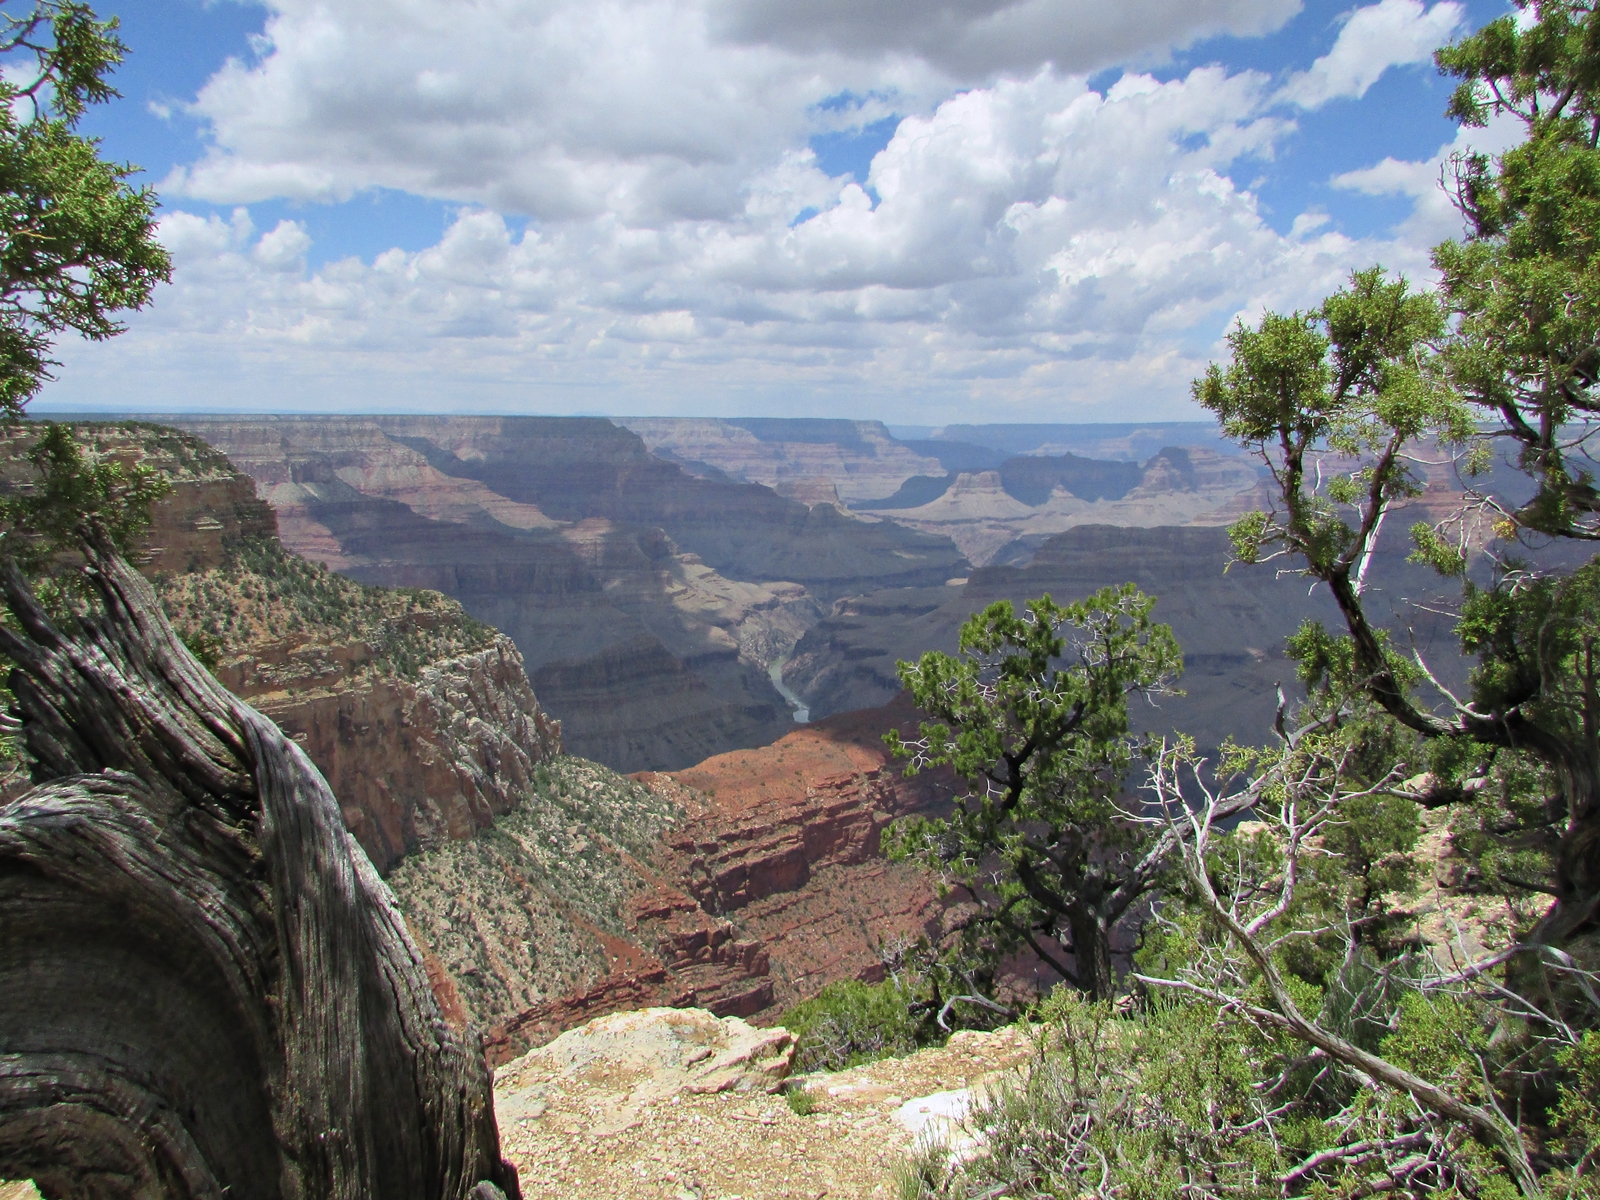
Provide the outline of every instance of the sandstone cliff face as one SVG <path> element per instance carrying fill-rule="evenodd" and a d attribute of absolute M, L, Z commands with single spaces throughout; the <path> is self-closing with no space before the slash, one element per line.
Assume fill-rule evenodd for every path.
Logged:
<path fill-rule="evenodd" d="M 154 508 L 145 548 L 148 559 L 141 565 L 151 574 L 202 569 L 222 561 L 224 537 L 276 538 L 276 518 L 269 505 L 258 499 L 250 478 L 232 471 L 218 478 L 173 478 L 170 496 Z"/>
<path fill-rule="evenodd" d="M 157 471 L 166 481 L 171 491 L 151 512 L 151 524 L 137 557 L 147 574 L 205 569 L 222 561 L 224 539 L 277 537 L 277 521 L 272 507 L 259 498 L 252 480 L 206 443 L 169 428 L 137 422 L 78 425 L 80 443 L 90 459 L 115 463 L 126 469 L 139 465 Z M 24 456 L 37 439 L 38 426 L 24 423 L 0 430 L 0 488 L 31 487 L 37 475 Z"/>
<path fill-rule="evenodd" d="M 366 644 L 331 646 L 295 637 L 224 661 L 215 672 L 223 683 L 273 719 L 311 756 L 338 796 L 346 824 L 382 873 L 409 854 L 477 834 L 532 794 L 534 767 L 561 752 L 559 725 L 539 708 L 515 646 L 502 635 L 494 635 L 487 645 L 425 664 L 414 679 L 354 670 L 369 656 Z"/>
<path fill-rule="evenodd" d="M 286 555 L 274 542 L 231 546 L 214 567 L 157 577 L 158 590 L 178 630 L 211 651 L 218 680 L 272 718 L 305 749 L 335 790 L 346 822 L 381 873 L 407 854 L 451 838 L 468 837 L 522 801 L 534 766 L 561 751 L 559 725 L 539 708 L 515 646 L 506 637 L 465 617 L 454 603 L 434 593 L 397 593 L 365 588 Z"/>
<path fill-rule="evenodd" d="M 437 992 L 448 996 L 461 1018 L 489 1029 L 490 1058 L 499 1062 L 601 1013 L 656 1004 L 705 1007 L 723 1015 L 750 1015 L 770 1007 L 774 992 L 765 948 L 729 921 L 706 911 L 657 860 L 661 835 L 685 819 L 693 795 L 668 784 L 651 788 L 582 759 L 560 757 L 537 767 L 526 802 L 474 839 L 444 843 L 407 859 L 390 876 L 390 884 L 428 958 Z"/>

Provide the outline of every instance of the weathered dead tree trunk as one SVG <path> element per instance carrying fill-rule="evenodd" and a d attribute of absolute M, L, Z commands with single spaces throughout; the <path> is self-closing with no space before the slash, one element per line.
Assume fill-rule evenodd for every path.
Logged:
<path fill-rule="evenodd" d="M 218 685 L 174 635 L 149 584 L 120 558 L 104 547 L 90 550 L 87 573 L 105 611 L 70 635 L 52 625 L 13 565 L 0 566 L 0 585 L 18 628 L 0 628 L 0 651 L 19 666 L 12 675 L 37 786 L 0 810 L 0 1177 L 34 1178 L 49 1197 L 225 1197 L 283 1200 L 481 1200 L 518 1192 L 515 1171 L 500 1159 L 490 1080 L 476 1034 L 446 1025 L 392 895 L 343 826 L 334 796 L 312 763 L 274 724 Z"/>

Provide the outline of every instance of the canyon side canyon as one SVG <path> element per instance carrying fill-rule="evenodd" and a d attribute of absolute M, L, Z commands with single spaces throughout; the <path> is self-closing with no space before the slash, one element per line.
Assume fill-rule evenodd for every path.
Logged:
<path fill-rule="evenodd" d="M 894 433 L 878 421 L 443 417 L 217 417 L 180 420 L 254 478 L 290 550 L 365 583 L 436 588 L 516 643 L 543 707 L 563 723 L 567 750 L 620 771 L 683 769 L 717 753 L 769 744 L 792 728 L 795 709 L 813 717 L 884 705 L 898 689 L 894 663 L 930 649 L 952 650 L 964 617 L 996 599 L 1020 600 L 1047 591 L 1064 601 L 1128 579 L 1160 598 L 1156 617 L 1172 623 L 1186 651 L 1186 695 L 1146 715 L 1145 728 L 1189 728 L 1211 746 L 1227 734 L 1254 741 L 1270 727 L 1277 682 L 1293 678 L 1281 644 L 1306 616 L 1329 616 L 1326 598 L 1269 569 L 1229 571 L 1225 524 L 1264 501 L 1262 470 L 1204 424 L 959 426 Z M 1444 514 L 1462 486 L 1444 467 L 1431 470 L 1428 495 L 1397 516 L 1384 550 L 1400 569 L 1385 574 L 1397 614 L 1437 587 L 1425 570 L 1404 566 L 1408 522 Z M 1425 654 L 1456 657 L 1427 625 L 1410 630 Z"/>

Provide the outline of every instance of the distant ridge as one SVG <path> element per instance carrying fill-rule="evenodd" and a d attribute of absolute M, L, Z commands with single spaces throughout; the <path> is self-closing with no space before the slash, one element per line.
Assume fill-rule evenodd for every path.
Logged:
<path fill-rule="evenodd" d="M 1037 423 L 1029 424 L 954 424 L 935 431 L 928 440 L 956 442 L 993 449 L 1007 456 L 1072 453 L 1086 457 L 1143 462 L 1168 446 L 1197 447 L 1237 453 L 1232 444 L 1220 436 L 1214 422 L 1198 421 L 1190 422 L 1152 422 L 1108 424 Z"/>

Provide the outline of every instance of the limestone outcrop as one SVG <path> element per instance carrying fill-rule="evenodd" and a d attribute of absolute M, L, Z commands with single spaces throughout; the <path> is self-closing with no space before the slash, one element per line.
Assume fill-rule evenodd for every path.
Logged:
<path fill-rule="evenodd" d="M 788 1087 L 804 1090 L 812 1103 L 804 1115 L 758 1088 L 707 1093 L 692 1089 L 692 1076 L 667 1064 L 701 1052 L 671 1038 L 639 1039 L 636 1050 L 593 1063 L 582 1075 L 563 1074 L 535 1054 L 526 1073 L 515 1063 L 496 1072 L 496 1106 L 508 1153 L 519 1169 L 525 1197 L 556 1200 L 577 1196 L 624 1200 L 683 1200 L 696 1197 L 743 1197 L 747 1200 L 893 1197 L 894 1174 L 919 1139 L 959 1130 L 941 1117 L 1023 1068 L 1037 1051 L 1034 1033 L 1016 1025 L 992 1033 L 959 1032 L 945 1045 L 823 1076 L 790 1076 Z M 682 1080 L 677 1089 L 662 1097 L 660 1084 Z"/>
<path fill-rule="evenodd" d="M 543 1088 L 569 1081 L 583 1085 L 597 1076 L 608 1076 L 619 1085 L 608 1089 L 614 1102 L 601 1118 L 623 1128 L 635 1107 L 682 1093 L 776 1092 L 793 1067 L 796 1039 L 783 1028 L 756 1029 L 737 1017 L 719 1017 L 703 1009 L 654 1007 L 596 1018 L 531 1051 L 496 1072 L 497 1108 L 508 1113 L 534 1107 Z"/>

